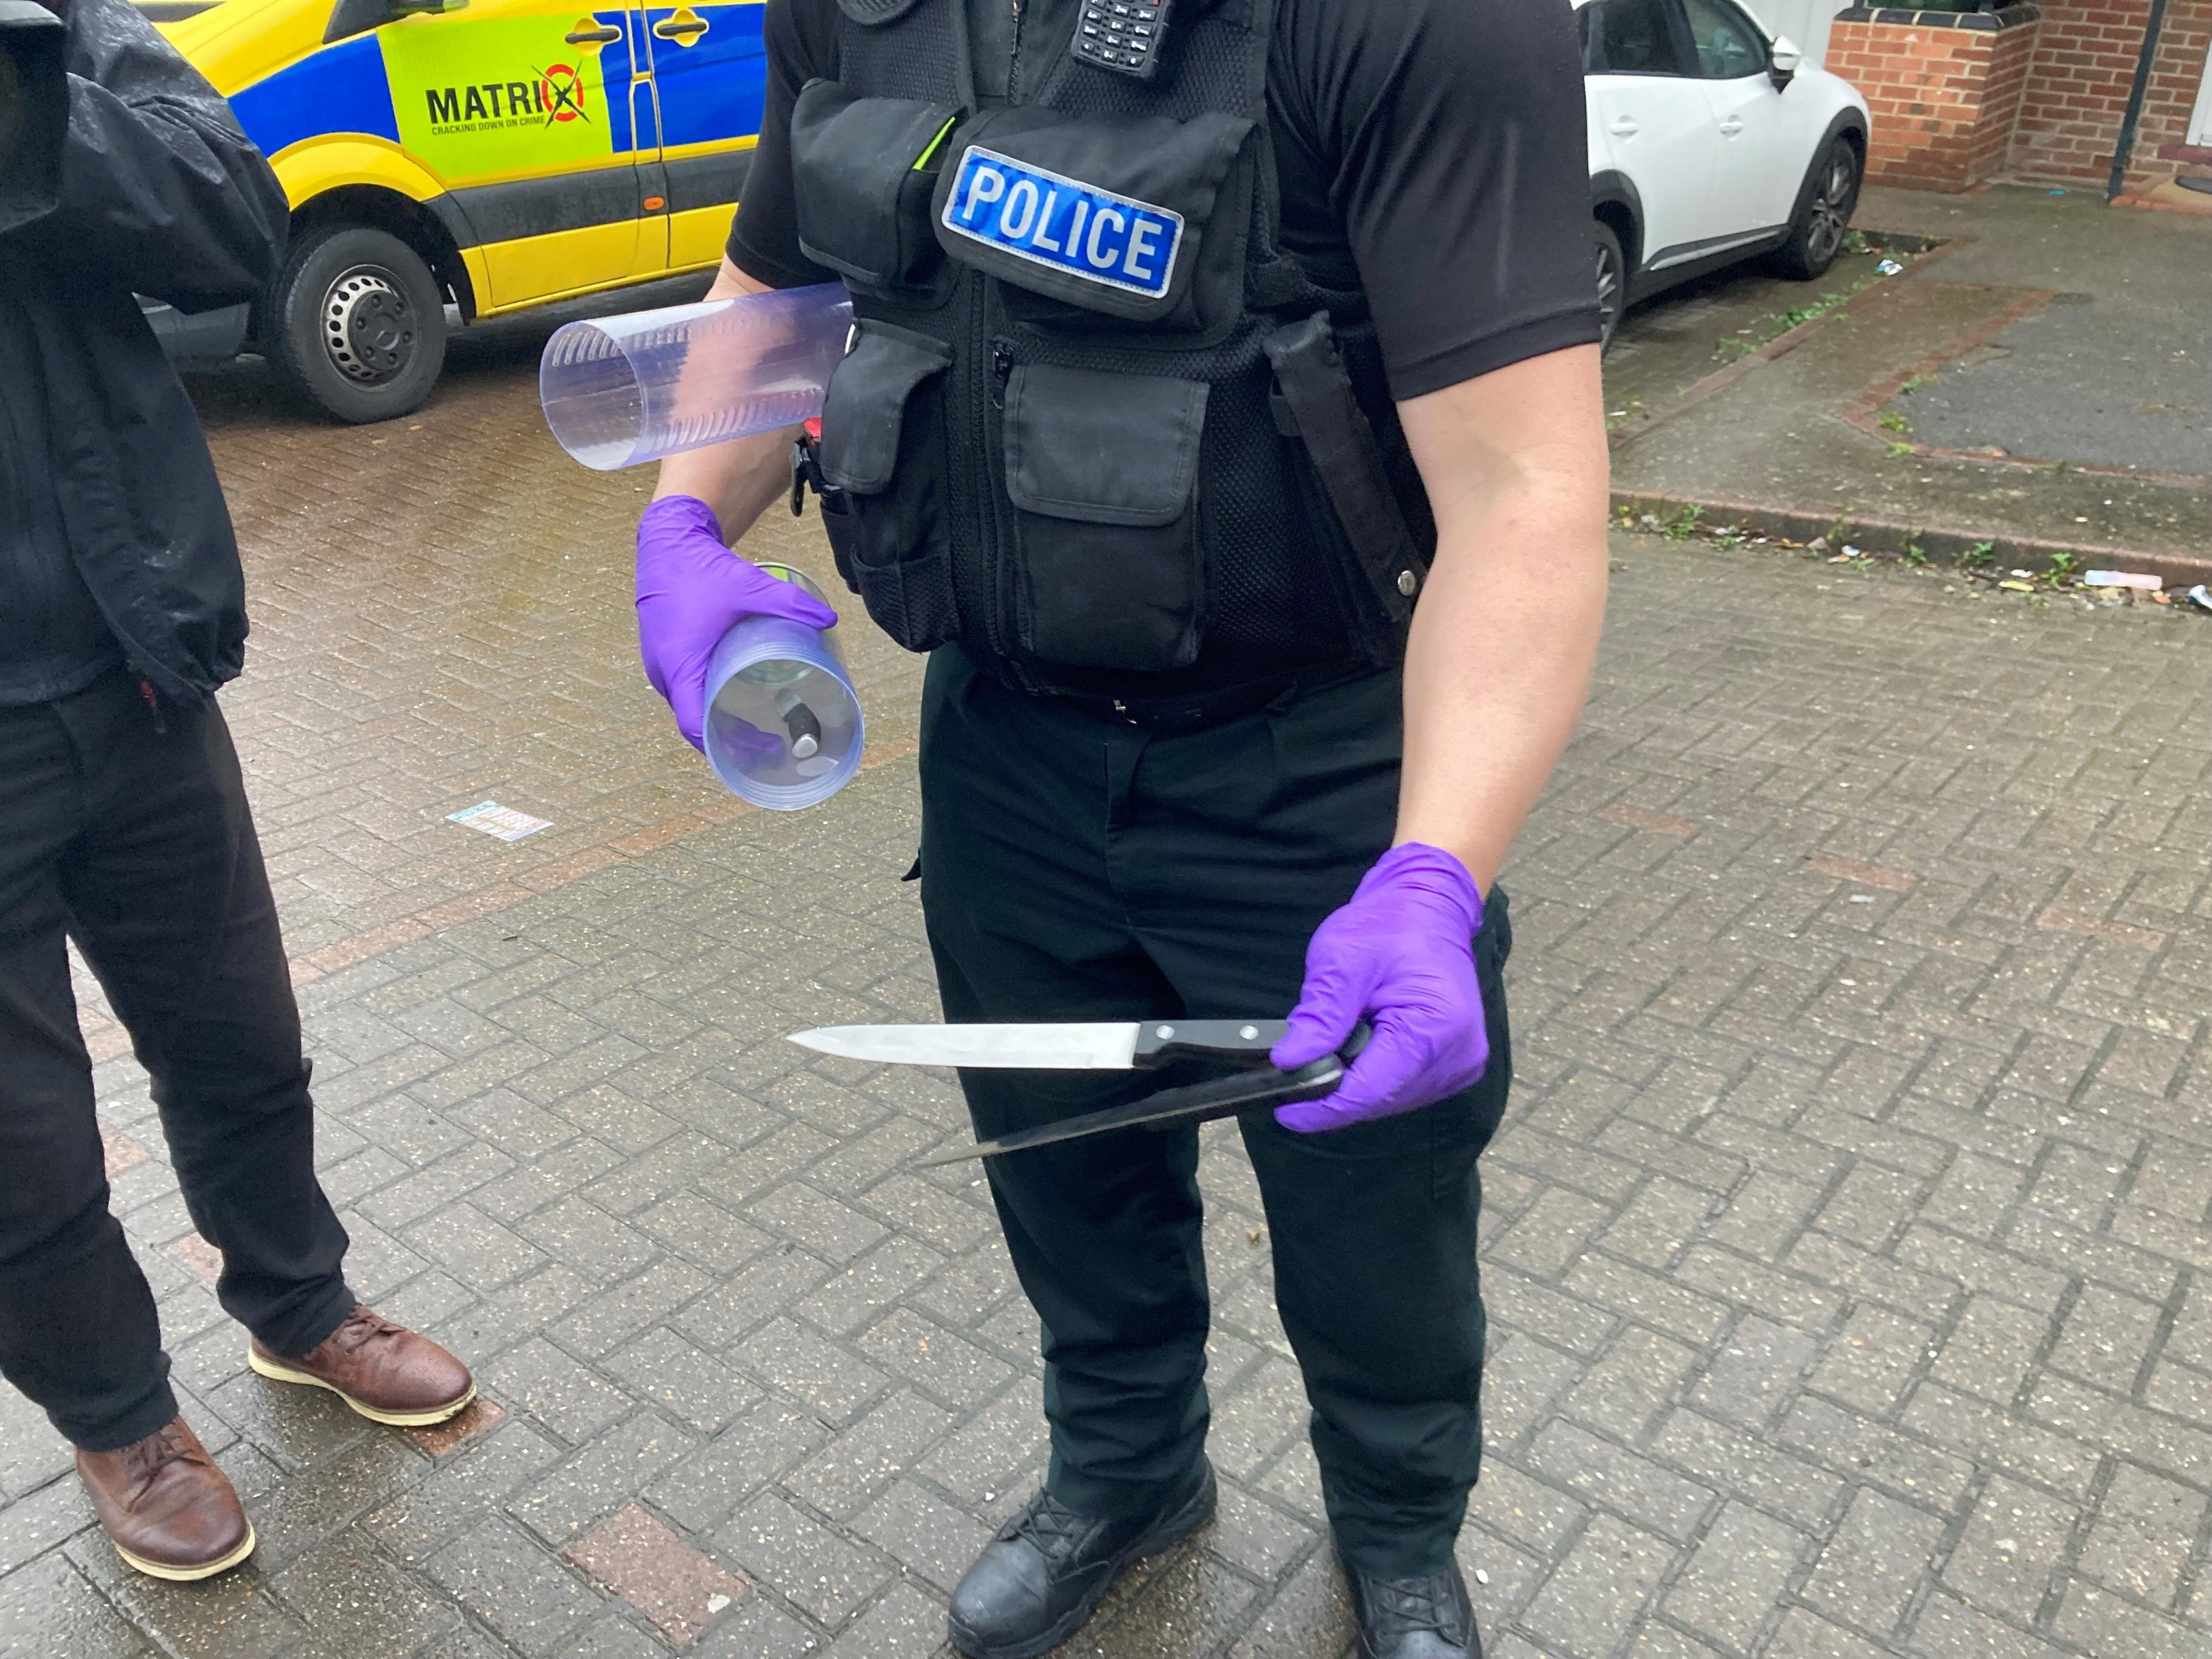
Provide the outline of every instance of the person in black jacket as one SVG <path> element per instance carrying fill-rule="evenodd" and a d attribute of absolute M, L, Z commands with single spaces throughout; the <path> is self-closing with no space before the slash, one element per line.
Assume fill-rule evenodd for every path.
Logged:
<path fill-rule="evenodd" d="M 0 0 L 0 1369 L 77 1448 L 77 1468 L 108 1535 L 131 1566 L 166 1579 L 204 1578 L 245 1560 L 255 1540 L 237 1496 L 178 1411 L 151 1292 L 111 1213 L 88 1055 L 77 1028 L 64 938 L 76 939 L 146 1066 L 191 1222 L 222 1256 L 218 1298 L 252 1334 L 247 1363 L 264 1377 L 329 1389 L 374 1421 L 416 1425 L 450 1418 L 475 1395 L 468 1370 L 441 1347 L 361 1306 L 340 1271 L 348 1239 L 314 1174 L 308 1075 L 279 927 L 230 738 L 213 695 L 240 670 L 246 627 L 240 557 L 212 463 L 190 403 L 141 313 L 137 293 L 198 311 L 258 296 L 279 264 L 288 216 L 283 191 L 217 95 L 124 0 Z"/>

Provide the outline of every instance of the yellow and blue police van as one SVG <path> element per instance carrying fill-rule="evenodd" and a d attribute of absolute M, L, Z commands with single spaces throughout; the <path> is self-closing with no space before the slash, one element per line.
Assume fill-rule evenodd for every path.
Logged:
<path fill-rule="evenodd" d="M 177 357 L 225 356 L 250 341 L 287 381 L 332 415 L 352 422 L 390 419 L 418 407 L 441 373 L 450 325 L 714 266 L 719 261 L 759 131 L 765 72 L 761 3 L 565 6 L 557 0 L 139 0 L 139 9 L 222 93 L 282 180 L 292 208 L 291 241 L 282 274 L 250 315 L 155 319 Z"/>

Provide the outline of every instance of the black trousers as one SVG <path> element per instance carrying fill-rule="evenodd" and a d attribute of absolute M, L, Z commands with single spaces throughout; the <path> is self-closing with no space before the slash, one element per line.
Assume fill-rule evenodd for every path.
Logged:
<path fill-rule="evenodd" d="M 109 1206 L 89 1060 L 78 1029 L 64 937 L 75 938 L 147 1067 L 187 1208 L 198 1231 L 222 1251 L 222 1305 L 278 1353 L 303 1354 L 337 1327 L 354 1304 L 339 1267 L 348 1240 L 314 1175 L 308 1073 L 278 924 L 228 732 L 217 709 L 162 708 L 163 731 L 135 684 L 118 672 L 59 702 L 0 708 L 0 1370 L 81 1448 L 111 1450 L 154 1431 L 176 1413 L 153 1297 Z"/>
<path fill-rule="evenodd" d="M 1154 734 L 1012 692 L 947 648 L 930 662 L 922 724 L 923 900 L 947 1018 L 957 1021 L 1281 1016 L 1297 999 L 1309 937 L 1392 840 L 1402 744 L 1397 678 L 1382 674 L 1291 697 L 1251 716 L 1188 734 Z M 1500 1122 L 1511 1073 L 1500 968 L 1510 942 L 1503 892 L 1493 894 L 1476 948 L 1493 1058 L 1475 1087 L 1426 1109 L 1322 1136 L 1297 1135 L 1255 1112 L 1242 1126 L 1267 1213 L 1279 1311 L 1304 1376 L 1328 1512 L 1340 1550 L 1357 1567 L 1391 1577 L 1439 1571 L 1449 1559 L 1479 1467 L 1484 1320 L 1477 1279 L 1478 1155 Z M 1164 1135 L 1137 1131 L 991 1160 L 988 1173 L 1014 1266 L 1042 1320 L 1054 1495 L 1086 1514 L 1136 1515 L 1163 1501 L 1201 1453 L 1209 1413 L 1202 1376 L 1208 1318 L 1194 1129 Z M 978 1134 L 989 1135 L 1124 1101 L 1179 1079 L 1169 1073 L 966 1072 L 963 1079 Z"/>

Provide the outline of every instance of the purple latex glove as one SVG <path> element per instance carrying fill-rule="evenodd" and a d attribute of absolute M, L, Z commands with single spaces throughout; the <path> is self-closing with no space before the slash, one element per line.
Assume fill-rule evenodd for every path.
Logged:
<path fill-rule="evenodd" d="M 798 586 L 774 578 L 727 549 L 714 510 L 695 497 L 672 495 L 653 501 L 640 520 L 635 588 L 641 657 L 649 683 L 671 704 L 680 734 L 696 749 L 702 746 L 706 676 L 711 654 L 730 628 L 750 616 L 776 616 L 820 629 L 835 625 L 836 613 Z"/>
<path fill-rule="evenodd" d="M 1489 1058 L 1486 1027 L 1471 946 L 1484 915 L 1480 893 L 1466 867 L 1451 853 L 1411 842 L 1391 849 L 1369 872 L 1349 902 L 1323 921 L 1309 945 L 1304 993 L 1271 1059 L 1285 1070 L 1301 1066 L 1340 1048 L 1361 1018 L 1371 1023 L 1373 1037 L 1332 1096 L 1278 1108 L 1276 1121 L 1295 1132 L 1325 1131 L 1418 1109 L 1470 1085 L 1483 1074 Z"/>

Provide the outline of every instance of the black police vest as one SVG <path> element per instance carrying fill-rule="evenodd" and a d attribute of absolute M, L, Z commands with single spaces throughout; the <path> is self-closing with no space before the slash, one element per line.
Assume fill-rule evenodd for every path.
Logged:
<path fill-rule="evenodd" d="M 802 89 L 790 130 L 799 239 L 807 257 L 842 275 L 854 298 L 856 335 L 830 385 L 818 444 L 800 460 L 817 489 L 840 571 L 885 631 L 915 651 L 956 641 L 985 668 L 1026 690 L 1064 695 L 1135 717 L 1188 723 L 1255 705 L 1286 681 L 1395 663 L 1434 540 L 1428 505 L 1400 429 L 1363 295 L 1321 289 L 1277 244 L 1278 198 L 1265 95 L 1274 0 L 1182 0 L 1158 36 L 1121 19 L 1159 15 L 1133 0 L 1080 6 L 1073 36 L 1023 45 L 1027 64 L 1007 103 L 975 97 L 963 0 L 841 0 L 840 76 Z"/>

